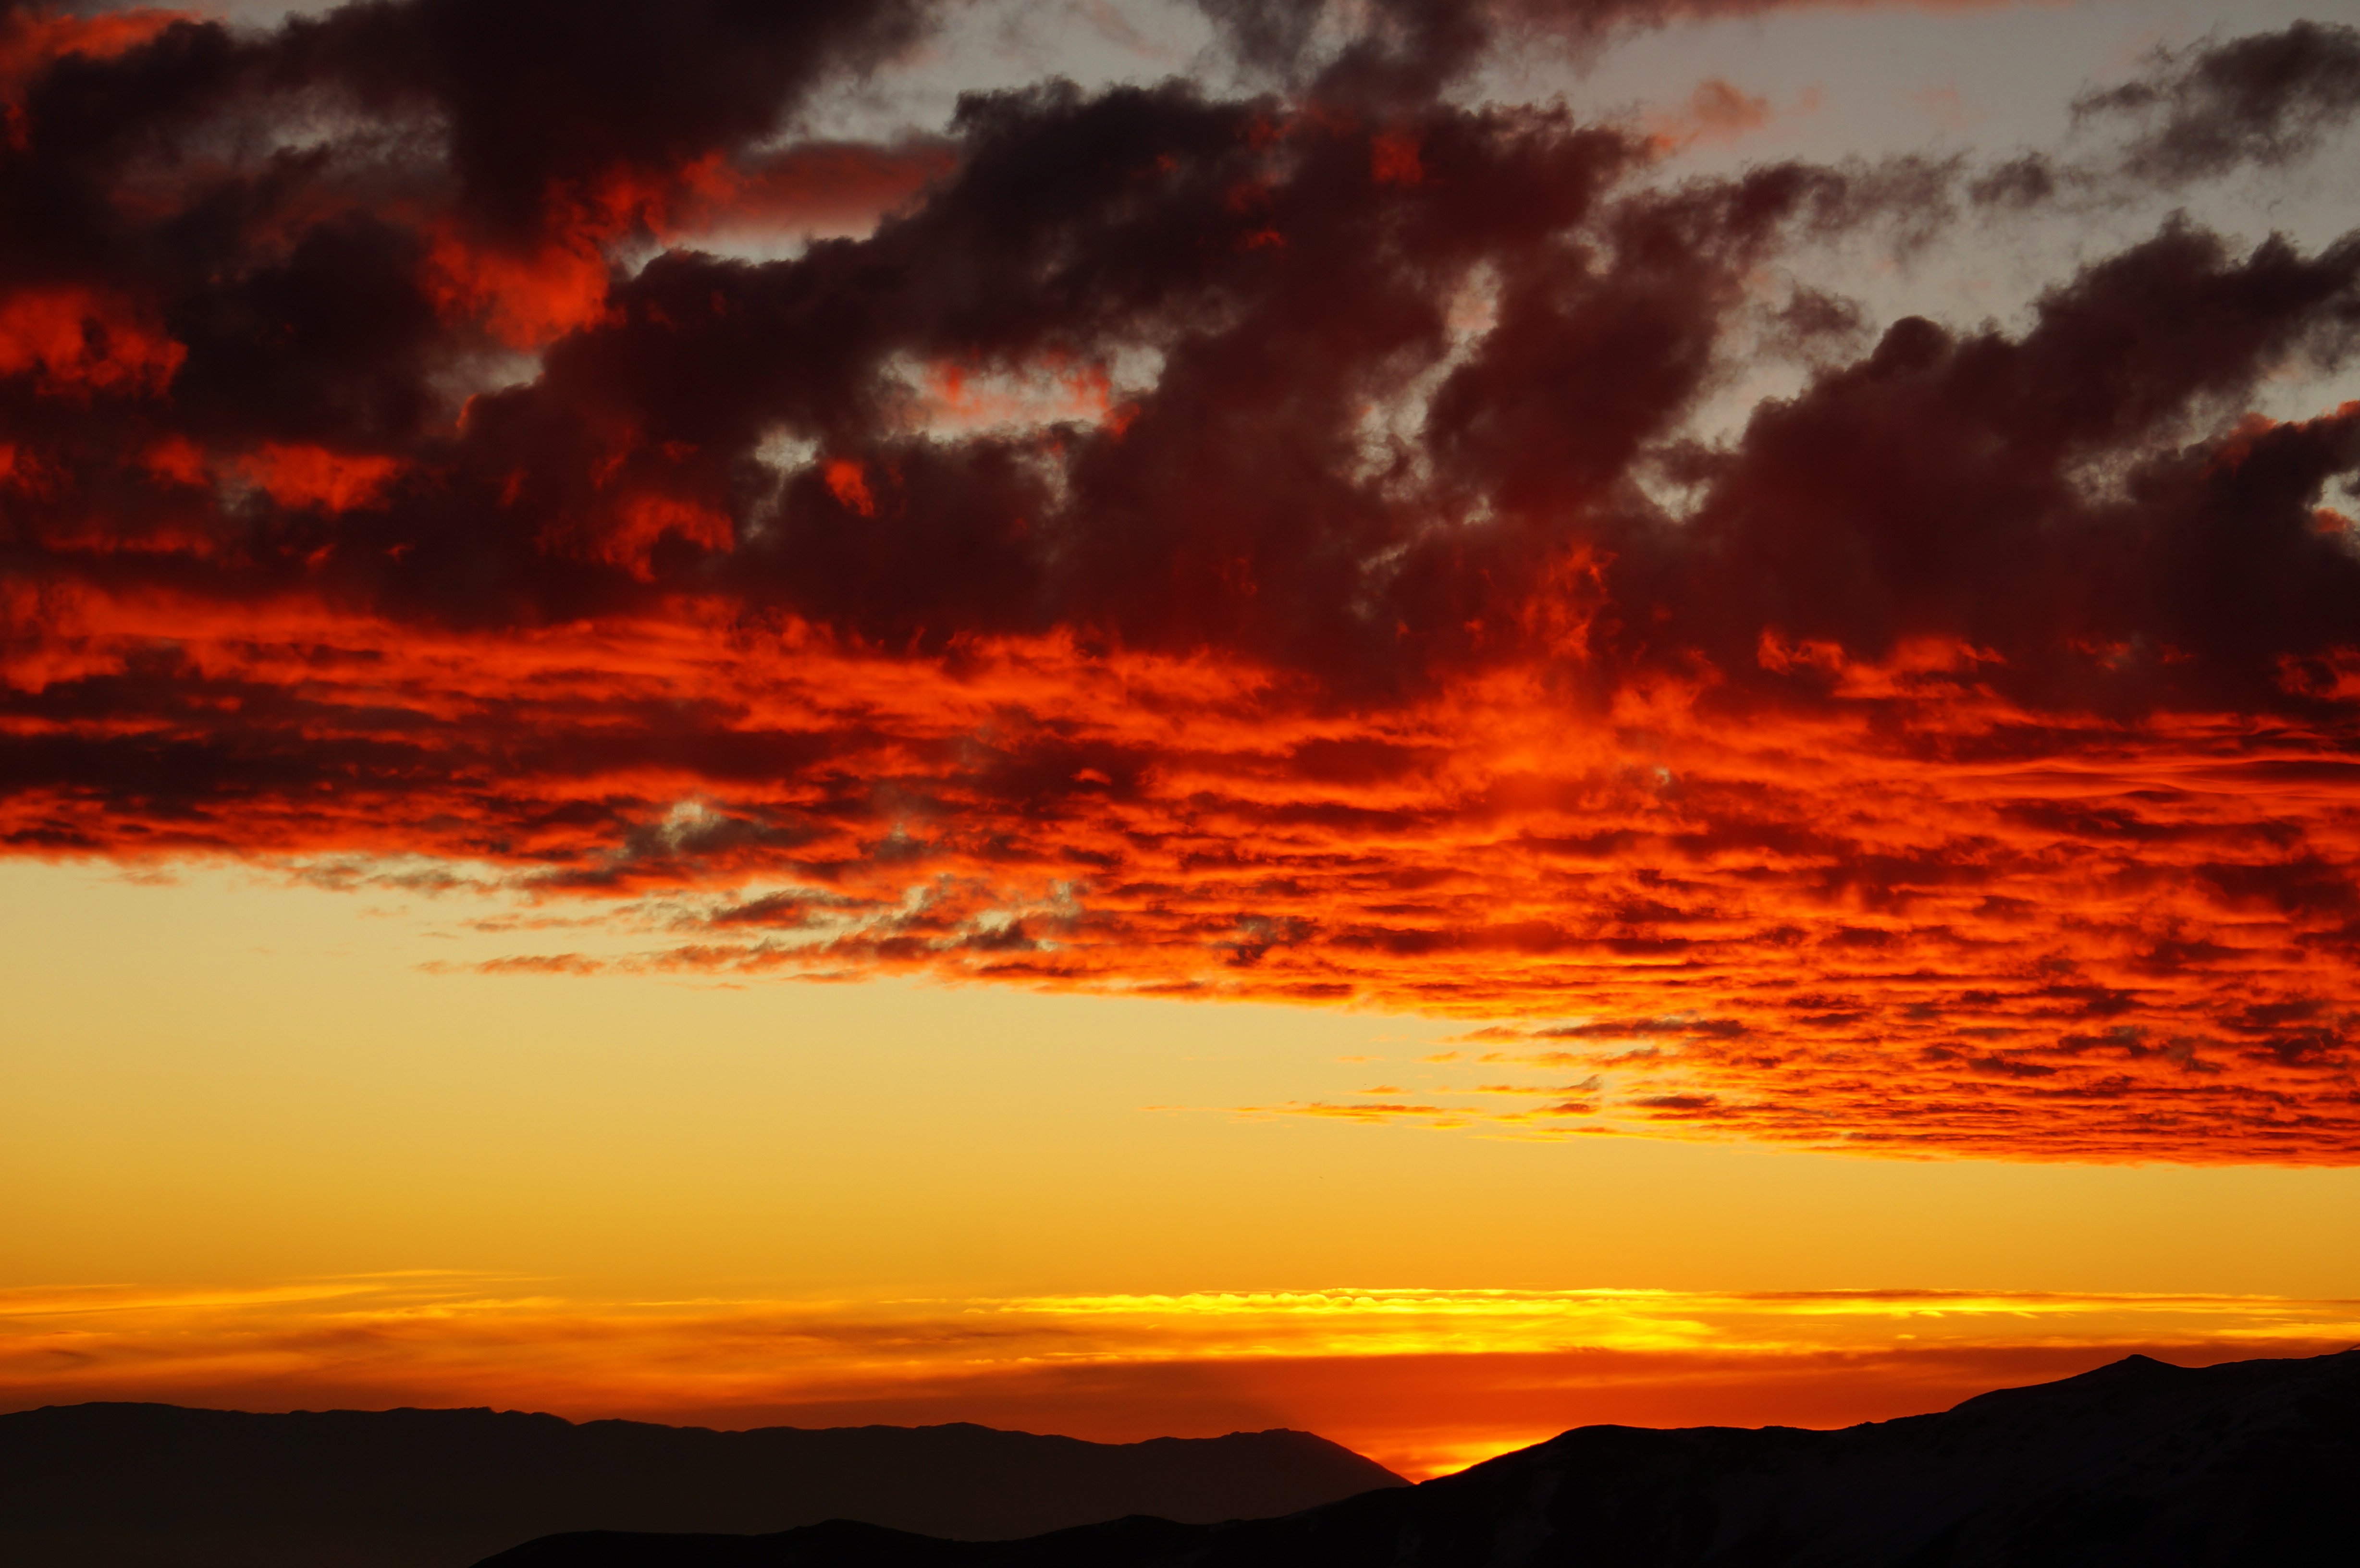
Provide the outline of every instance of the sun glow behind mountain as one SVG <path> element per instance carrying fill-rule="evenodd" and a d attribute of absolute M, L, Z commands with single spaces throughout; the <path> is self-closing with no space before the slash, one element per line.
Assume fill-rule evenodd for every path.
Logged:
<path fill-rule="evenodd" d="M 1185 1427 L 1310 1423 L 1413 1479 L 1457 1469 L 1568 1425 L 1836 1425 L 1946 1406 L 1997 1384 L 2029 1382 L 2139 1349 L 2190 1361 L 2314 1354 L 2360 1336 L 2360 1302 L 2197 1296 L 1865 1291 L 1713 1294 L 1650 1290 L 1535 1292 L 1378 1290 L 983 1300 L 568 1301 L 533 1293 L 536 1282 L 421 1274 L 309 1280 L 246 1290 L 14 1292 L 0 1299 L 0 1370 L 60 1402 L 130 1393 L 194 1404 L 452 1405 L 474 1401 L 714 1426 L 924 1424 L 954 1420 L 1128 1442 Z"/>

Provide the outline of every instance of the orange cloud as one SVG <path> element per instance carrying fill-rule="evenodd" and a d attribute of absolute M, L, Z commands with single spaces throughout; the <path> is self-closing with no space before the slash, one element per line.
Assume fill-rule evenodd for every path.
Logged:
<path fill-rule="evenodd" d="M 83 681 L 149 681 L 141 728 L 78 743 L 69 772 L 20 783 L 0 808 L 8 840 L 59 850 L 492 856 L 541 895 L 593 898 L 641 940 L 629 959 L 520 952 L 515 962 L 773 975 L 911 971 L 1055 987 L 1341 1003 L 1489 1020 L 1490 1060 L 1544 1077 L 1450 1081 L 1301 1110 L 1554 1135 L 1596 1128 L 1748 1136 L 1855 1150 L 2095 1159 L 2349 1160 L 2360 1148 L 2349 1089 L 2359 846 L 2344 773 L 2237 713 L 2120 721 L 2029 714 L 1977 684 L 1972 659 L 1921 649 L 1834 674 L 1847 699 L 1727 725 L 1691 687 L 1635 685 L 1594 721 L 1567 723 L 1539 671 L 1510 670 L 1371 720 L 1295 702 L 1273 675 L 1218 659 L 1088 652 L 1063 638 L 969 644 L 954 670 L 915 667 L 797 627 L 751 642 L 717 609 L 583 634 L 427 635 L 288 602 L 274 610 L 87 596 L 48 604 L 49 634 L 4 664 L 18 736 L 74 735 L 59 701 Z M 245 721 L 239 754 L 274 771 L 324 746 L 353 759 L 334 794 L 298 793 L 225 811 L 137 782 L 154 748 L 219 726 L 223 702 L 281 691 L 301 701 L 300 722 Z M 720 525 L 649 504 L 643 532 L 726 549 Z M 173 670 L 138 676 L 159 637 L 179 649 Z M 659 738 L 697 714 L 694 747 Z"/>

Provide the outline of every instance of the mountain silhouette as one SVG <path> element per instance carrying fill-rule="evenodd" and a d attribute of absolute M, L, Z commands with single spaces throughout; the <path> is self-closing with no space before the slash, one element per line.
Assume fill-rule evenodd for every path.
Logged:
<path fill-rule="evenodd" d="M 463 1568 L 487 1554 L 557 1530 L 776 1531 L 835 1518 L 966 1540 L 1014 1538 L 1141 1513 L 1194 1521 L 1278 1515 L 1405 1481 L 1377 1464 L 1310 1433 L 1284 1430 L 1112 1445 L 964 1425 L 732 1432 L 475 1410 L 408 1410 L 260 1415 L 149 1404 L 96 1403 L 0 1415 L 0 1563 L 11 1568 Z"/>
<path fill-rule="evenodd" d="M 2352 1561 L 2360 1527 L 2360 1349 L 2331 1356 L 2183 1368 L 2137 1356 L 2060 1382 L 1982 1395 L 1944 1412 L 1830 1431 L 1589 1427 L 1416 1487 L 1382 1490 L 1283 1518 L 1202 1526 L 1142 1517 L 1007 1543 L 950 1542 L 840 1520 L 760 1538 L 574 1535 L 531 1542 L 491 1559 L 486 1568 L 2222 1568 Z"/>

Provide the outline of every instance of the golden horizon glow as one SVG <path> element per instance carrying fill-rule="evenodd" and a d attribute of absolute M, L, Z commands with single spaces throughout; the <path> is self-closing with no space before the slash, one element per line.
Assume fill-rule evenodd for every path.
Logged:
<path fill-rule="evenodd" d="M 2345 1169 L 2042 1164 L 1802 1154 L 1646 1135 L 1557 1142 L 1360 1121 L 1238 1115 L 1223 1102 L 1317 1099 L 1360 1079 L 1457 1071 L 1454 1020 L 910 985 L 716 986 L 663 975 L 481 974 L 464 960 L 511 938 L 512 904 L 458 889 L 337 888 L 256 867 L 180 866 L 171 880 L 131 881 L 107 867 L 0 866 L 0 972 L 22 1048 L 0 1062 L 0 1404 L 126 1397 L 248 1407 L 476 1403 L 719 1424 L 974 1421 L 1112 1439 L 1295 1424 L 1417 1474 L 1437 1473 L 1586 1421 L 1839 1422 L 1936 1408 L 1997 1384 L 2068 1374 L 2136 1347 L 2196 1359 L 2338 1349 L 2354 1336 L 2360 1260 L 2314 1241 L 2360 1220 L 2360 1173 Z M 1415 1270 L 1431 1287 L 1322 1288 Z"/>
<path fill-rule="evenodd" d="M 2192 1361 L 2335 1352 L 2360 1339 L 2360 1302 L 2212 1294 L 1828 1290 L 1765 1292 L 1372 1289 L 973 1299 L 570 1299 L 547 1281 L 413 1270 L 225 1290 L 0 1290 L 0 1408 L 133 1396 L 281 1410 L 342 1403 L 514 1406 L 585 1419 L 618 1416 L 724 1427 L 970 1419 L 1000 1425 L 1054 1411 L 1061 1432 L 1109 1441 L 1214 1433 L 1242 1418 L 1317 1431 L 1420 1479 L 1595 1420 L 1674 1419 L 1820 1425 L 1916 1412 L 2003 1382 L 2063 1375 L 2136 1349 Z M 1437 1382 L 1480 1391 L 1460 1410 L 1419 1408 Z"/>
<path fill-rule="evenodd" d="M 0 5 L 0 203 L 38 227 L 0 294 L 0 1408 L 90 1398 L 290 1406 L 478 1403 L 720 1424 L 969 1421 L 1110 1439 L 1298 1425 L 1423 1476 L 1585 1421 L 1836 1424 L 1899 1415 L 2142 1352 L 2191 1362 L 2342 1350 L 2360 1329 L 2360 470 L 2358 31 L 2297 3 L 1572 0 L 1430 5 L 618 5 L 578 29 L 526 6 L 235 5 L 232 19 L 106 4 Z"/>

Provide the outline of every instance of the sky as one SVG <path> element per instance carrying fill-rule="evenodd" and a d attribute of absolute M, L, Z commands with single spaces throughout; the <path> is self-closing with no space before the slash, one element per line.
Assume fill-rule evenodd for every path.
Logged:
<path fill-rule="evenodd" d="M 1294 1425 L 1423 1476 L 1591 1421 L 1824 1424 L 1906 1414 L 2143 1351 L 2190 1362 L 2344 1349 L 2360 1327 L 2360 32 L 2353 5 L 1583 0 L 404 1 L 191 11 L 0 5 L 0 1410 L 108 1397 L 258 1409 L 474 1404 L 727 1425 L 967 1420 L 1110 1440 Z"/>

